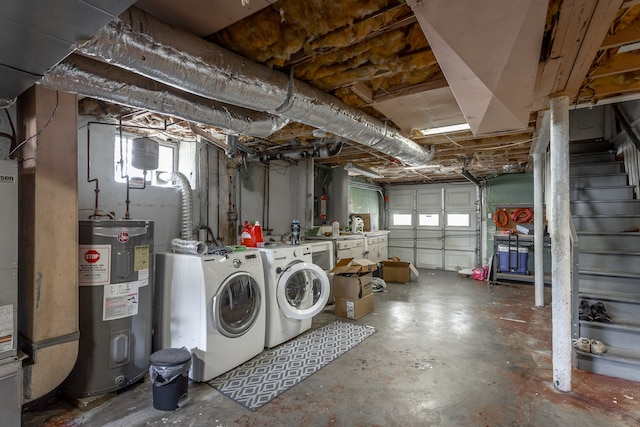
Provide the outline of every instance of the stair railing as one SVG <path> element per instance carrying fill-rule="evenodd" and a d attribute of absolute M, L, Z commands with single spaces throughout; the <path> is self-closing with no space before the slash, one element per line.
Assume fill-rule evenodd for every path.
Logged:
<path fill-rule="evenodd" d="M 640 140 L 634 131 L 632 126 L 626 118 L 618 105 L 619 104 L 612 104 L 612 109 L 628 138 L 617 147 L 617 154 L 623 154 L 625 171 L 628 176 L 628 182 L 633 187 L 636 200 L 639 198 L 640 184 L 640 156 L 639 152 L 640 148 Z"/>
<path fill-rule="evenodd" d="M 579 241 L 572 216 L 570 217 L 571 255 L 571 285 L 572 329 L 572 339 L 579 339 L 579 256 Z M 577 354 L 573 351 L 573 365 L 577 367 Z"/>

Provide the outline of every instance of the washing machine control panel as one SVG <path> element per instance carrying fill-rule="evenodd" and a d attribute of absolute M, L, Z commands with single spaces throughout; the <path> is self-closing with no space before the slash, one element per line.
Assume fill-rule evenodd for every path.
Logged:
<path fill-rule="evenodd" d="M 237 259 L 233 259 L 233 265 L 235 268 L 239 268 L 241 266 L 242 262 L 239 259 L 235 258 Z"/>

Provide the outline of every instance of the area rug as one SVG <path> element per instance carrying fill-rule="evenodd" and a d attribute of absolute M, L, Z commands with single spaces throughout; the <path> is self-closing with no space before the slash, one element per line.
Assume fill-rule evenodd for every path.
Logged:
<path fill-rule="evenodd" d="M 375 333 L 375 328 L 341 321 L 336 321 L 322 327 L 304 334 L 276 348 L 264 352 L 234 369 L 208 382 L 213 387 L 230 398 L 251 410 L 255 411 L 277 396 L 308 377 Z"/>

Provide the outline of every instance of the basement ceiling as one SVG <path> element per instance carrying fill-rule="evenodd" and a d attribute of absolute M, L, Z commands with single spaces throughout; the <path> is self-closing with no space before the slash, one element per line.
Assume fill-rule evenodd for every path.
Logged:
<path fill-rule="evenodd" d="M 85 96 L 80 102 L 81 112 L 101 116 L 117 116 L 127 113 L 124 124 L 165 128 L 147 132 L 152 136 L 167 140 L 194 139 L 193 125 L 223 145 L 227 134 L 238 133 L 242 147 L 266 154 L 310 152 L 326 144 L 343 143 L 342 151 L 315 159 L 316 163 L 333 168 L 351 163 L 369 168 L 384 177 L 374 180 L 381 183 L 423 183 L 464 180 L 460 172 L 464 166 L 478 179 L 528 169 L 531 146 L 551 94 L 565 92 L 574 106 L 640 98 L 640 50 L 632 49 L 640 40 L 640 1 L 615 0 L 523 0 L 515 3 L 510 0 L 475 2 L 374 0 L 370 1 L 274 0 L 140 0 L 132 6 L 174 28 L 161 44 L 149 33 L 150 48 L 160 46 L 163 54 L 181 54 L 204 41 L 239 55 L 244 66 L 228 70 L 229 79 L 256 65 L 267 99 L 271 94 L 273 75 L 286 82 L 293 99 L 297 89 L 313 96 L 342 120 L 353 117 L 354 123 L 392 136 L 381 144 L 361 136 L 362 130 L 332 131 L 330 121 L 318 127 L 318 114 L 291 115 L 284 104 L 280 109 L 246 112 L 253 107 L 251 96 L 231 106 L 228 99 L 204 99 L 190 73 L 183 74 L 184 85 L 177 79 L 151 73 L 135 63 L 121 64 L 78 40 L 77 51 L 60 65 L 86 64 L 89 70 L 98 70 L 112 82 L 125 81 L 102 94 L 82 87 L 83 79 L 63 87 Z M 160 102 L 145 109 L 144 102 L 127 102 L 127 95 L 108 96 L 134 81 L 149 94 L 165 86 L 178 98 L 188 100 L 187 107 L 170 109 Z M 269 131 L 234 131 L 208 122 L 205 108 L 226 109 L 235 117 L 251 117 L 251 122 L 274 124 Z M 430 136 L 423 136 L 420 129 L 468 122 L 470 130 Z M 143 33 L 151 27 L 144 15 L 130 14 L 134 20 L 130 27 Z M 56 64 L 62 58 L 47 63 L 56 79 L 47 84 L 55 89 L 63 74 Z M 411 162 L 414 150 L 424 150 L 429 161 Z M 3 37 L 0 52 L 19 45 Z M 197 116 L 188 111 L 193 104 L 204 108 Z M 410 147 L 410 151 L 395 150 L 394 141 Z M 248 76 L 245 82 L 260 87 L 261 83 Z M 12 93 L 0 93 L 0 97 L 12 97 Z M 36 26 L 37 19 L 23 25 Z"/>

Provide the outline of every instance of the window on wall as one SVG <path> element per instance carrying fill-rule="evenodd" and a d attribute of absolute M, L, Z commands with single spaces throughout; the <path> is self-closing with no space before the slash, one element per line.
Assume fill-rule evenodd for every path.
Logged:
<path fill-rule="evenodd" d="M 465 213 L 463 214 L 447 214 L 447 226 L 458 227 L 470 227 L 470 214 Z"/>
<path fill-rule="evenodd" d="M 117 135 L 115 139 L 114 150 L 114 178 L 116 182 L 125 183 L 127 174 L 131 181 L 129 182 L 142 184 L 144 178 L 146 181 L 146 185 L 159 186 L 171 186 L 172 184 L 169 178 L 169 174 L 176 169 L 175 166 L 177 162 L 177 151 L 175 144 L 167 144 L 159 143 L 159 150 L 158 169 L 147 172 L 145 177 L 144 171 L 133 167 L 131 163 L 132 151 L 132 145 L 131 141 L 138 136 L 122 137 L 122 158 L 123 162 L 122 171 L 120 162 L 121 156 L 121 150 L 120 137 Z"/>

